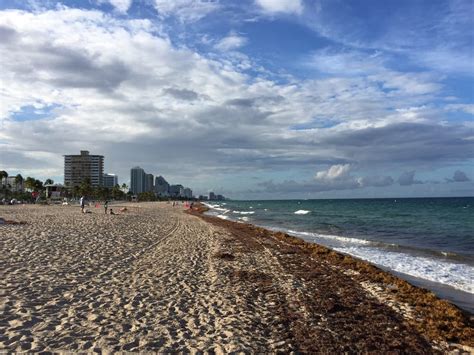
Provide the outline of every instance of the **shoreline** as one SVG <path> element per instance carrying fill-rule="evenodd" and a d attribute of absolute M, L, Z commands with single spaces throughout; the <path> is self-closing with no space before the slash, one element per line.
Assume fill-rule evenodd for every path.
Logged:
<path fill-rule="evenodd" d="M 357 255 L 352 253 L 338 250 L 329 245 L 306 238 L 304 234 L 312 234 L 304 232 L 296 232 L 280 226 L 276 227 L 269 225 L 257 224 L 253 221 L 244 220 L 226 215 L 221 218 L 214 212 L 206 215 L 212 217 L 216 217 L 220 219 L 238 223 L 248 224 L 274 232 L 280 232 L 299 239 L 307 243 L 326 247 L 336 252 L 370 264 L 380 269 L 404 280 L 418 287 L 424 288 L 433 292 L 439 297 L 452 303 L 472 316 L 474 315 L 474 295 L 465 290 L 454 287 L 450 285 L 441 283 L 405 272 L 390 268 L 390 266 L 380 264 L 375 261 Z M 459 263 L 464 266 L 462 262 L 455 260 L 448 262 L 455 263 Z M 204 203 L 205 208 L 211 211 L 212 209 Z M 426 254 L 414 254 L 420 256 L 426 257 Z"/>
<path fill-rule="evenodd" d="M 0 217 L 25 224 L 0 225 L 0 261 L 4 266 L 0 271 L 0 350 L 8 352 L 193 352 L 300 353 L 323 352 L 375 353 L 400 352 L 419 353 L 472 352 L 474 335 L 472 319 L 451 304 L 365 263 L 280 233 L 273 233 L 262 228 L 206 217 L 194 210 L 191 214 L 165 203 L 124 203 L 128 211 L 114 215 L 104 214 L 101 208 L 91 208 L 91 213 L 82 214 L 77 206 L 0 206 Z"/>
<path fill-rule="evenodd" d="M 238 222 L 204 214 L 209 208 L 202 204 L 197 210 L 189 213 L 197 215 L 201 218 L 210 223 L 227 228 L 233 231 L 244 232 L 256 238 L 271 238 L 301 249 L 301 253 L 316 257 L 343 269 L 345 273 L 357 280 L 373 296 L 383 303 L 388 305 L 402 315 L 407 322 L 421 332 L 441 341 L 447 340 L 467 342 L 470 352 L 474 352 L 474 322 L 474 314 L 453 304 L 447 300 L 441 299 L 431 291 L 422 287 L 414 285 L 402 278 L 369 262 L 315 243 L 305 241 L 301 238 L 278 231 L 274 231 L 245 222 Z"/>

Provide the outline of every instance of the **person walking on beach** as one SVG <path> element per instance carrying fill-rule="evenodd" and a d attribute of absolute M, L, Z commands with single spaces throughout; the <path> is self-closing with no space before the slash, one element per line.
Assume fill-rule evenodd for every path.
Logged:
<path fill-rule="evenodd" d="M 105 200 L 104 205 L 105 214 L 107 214 L 108 206 L 108 200 Z"/>
<path fill-rule="evenodd" d="M 81 196 L 80 201 L 81 212 L 84 213 L 85 213 L 85 200 L 84 196 Z"/>

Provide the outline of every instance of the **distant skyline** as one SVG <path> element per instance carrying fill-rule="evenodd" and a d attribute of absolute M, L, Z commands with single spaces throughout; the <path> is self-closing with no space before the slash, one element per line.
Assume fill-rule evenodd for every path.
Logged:
<path fill-rule="evenodd" d="M 130 168 L 137 166 L 192 188 L 196 195 L 213 192 L 238 199 L 474 196 L 474 1 L 278 0 L 83 0 L 58 2 L 47 0 L 2 0 L 0 9 L 0 170 L 63 183 L 64 155 L 84 150 L 105 156 L 105 172 L 119 175 L 119 183 L 129 182 Z"/>

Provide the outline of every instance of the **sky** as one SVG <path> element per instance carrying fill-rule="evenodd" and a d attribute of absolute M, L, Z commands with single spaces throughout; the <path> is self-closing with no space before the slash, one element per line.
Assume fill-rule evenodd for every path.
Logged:
<path fill-rule="evenodd" d="M 129 183 L 131 167 L 140 166 L 148 173 L 164 176 L 168 181 L 191 187 L 196 195 L 213 191 L 235 199 L 420 197 L 424 196 L 474 196 L 474 1 L 368 0 L 83 0 L 71 1 L 1 0 L 0 11 L 0 171 L 63 182 L 64 155 L 86 150 L 105 156 L 105 172 L 119 175 L 119 183 Z"/>

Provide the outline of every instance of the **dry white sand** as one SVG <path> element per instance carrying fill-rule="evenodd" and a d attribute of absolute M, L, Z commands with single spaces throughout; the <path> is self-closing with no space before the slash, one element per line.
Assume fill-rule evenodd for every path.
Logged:
<path fill-rule="evenodd" d="M 81 214 L 77 206 L 0 206 L 0 217 L 28 223 L 24 225 L 0 225 L 0 313 L 0 350 L 15 351 L 91 351 L 95 349 L 105 351 L 174 351 L 213 350 L 217 352 L 244 351 L 261 352 L 288 350 L 291 345 L 284 325 L 279 323 L 272 311 L 277 292 L 255 297 L 252 288 L 219 276 L 229 272 L 229 262 L 214 255 L 227 251 L 225 230 L 207 223 L 196 217 L 184 214 L 180 208 L 171 208 L 167 204 L 149 203 L 119 215 L 104 215 L 102 209 L 91 208 L 92 214 Z M 257 259 L 255 255 L 241 256 L 239 264 L 247 270 L 268 268 L 267 272 L 274 274 L 274 266 Z M 282 288 L 289 282 L 283 275 L 280 279 Z"/>

